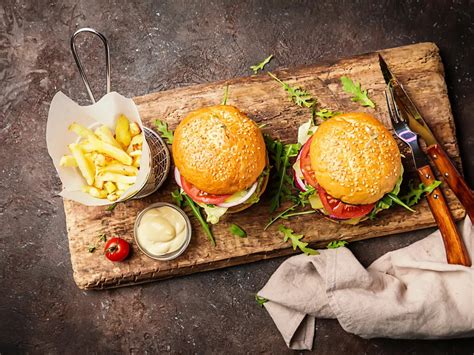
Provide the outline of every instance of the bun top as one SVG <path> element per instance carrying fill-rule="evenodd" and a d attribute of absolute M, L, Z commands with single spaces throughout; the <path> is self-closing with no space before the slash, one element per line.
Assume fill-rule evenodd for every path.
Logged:
<path fill-rule="evenodd" d="M 199 109 L 190 113 L 183 119 L 174 132 L 174 139 L 172 147 L 174 162 L 180 173 L 186 180 L 201 190 L 211 194 L 231 194 L 249 188 L 257 179 L 264 170 L 266 163 L 266 149 L 262 133 L 255 123 L 235 107 L 227 105 L 219 105 Z"/>
<path fill-rule="evenodd" d="M 401 172 L 401 157 L 396 141 L 388 130 L 374 117 L 365 113 L 345 113 L 332 118 L 322 123 L 315 133 L 310 148 L 311 166 L 315 173 L 318 183 L 332 196 L 350 204 L 368 204 L 376 202 L 393 189 Z"/>

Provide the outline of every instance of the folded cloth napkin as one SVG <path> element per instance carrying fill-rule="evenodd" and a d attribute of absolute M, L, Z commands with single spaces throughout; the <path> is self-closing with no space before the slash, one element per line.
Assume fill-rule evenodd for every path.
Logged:
<path fill-rule="evenodd" d="M 269 300 L 264 305 L 281 333 L 287 345 L 293 349 L 312 349 L 316 318 L 337 318 L 344 330 L 365 338 L 383 337 L 396 338 L 419 338 L 424 339 L 466 337 L 474 336 L 474 268 L 447 264 L 441 234 L 438 230 L 429 236 L 407 247 L 387 253 L 365 269 L 347 248 L 321 250 L 319 255 L 308 256 L 303 254 L 289 258 L 278 268 L 258 295 Z M 471 221 L 466 217 L 459 228 L 472 260 L 474 239 Z"/>

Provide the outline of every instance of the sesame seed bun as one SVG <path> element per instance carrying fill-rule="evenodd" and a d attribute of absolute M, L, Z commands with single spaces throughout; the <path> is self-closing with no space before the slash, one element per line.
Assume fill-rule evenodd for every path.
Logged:
<path fill-rule="evenodd" d="M 376 202 L 393 189 L 401 172 L 401 157 L 396 141 L 388 130 L 374 117 L 365 113 L 347 113 L 336 116 L 321 124 L 315 133 L 310 148 L 311 167 L 314 171 L 318 183 L 326 190 L 328 194 L 349 204 L 368 204 Z"/>
<path fill-rule="evenodd" d="M 262 133 L 255 123 L 235 107 L 227 105 L 219 105 L 199 109 L 190 113 L 183 119 L 174 132 L 174 141 L 172 147 L 174 162 L 180 173 L 189 182 L 201 190 L 211 194 L 231 194 L 248 188 L 256 182 L 266 165 L 266 149 Z"/>

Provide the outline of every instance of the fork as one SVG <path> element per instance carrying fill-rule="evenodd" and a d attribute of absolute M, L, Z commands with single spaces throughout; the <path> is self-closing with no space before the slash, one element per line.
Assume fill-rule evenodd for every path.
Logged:
<path fill-rule="evenodd" d="M 426 195 L 430 209 L 440 230 L 443 240 L 446 252 L 447 260 L 449 264 L 457 264 L 467 266 L 471 266 L 471 262 L 463 241 L 456 227 L 456 225 L 440 188 L 438 186 L 430 193 Z M 428 186 L 435 182 L 435 176 L 430 166 L 427 158 L 420 148 L 417 134 L 411 131 L 397 103 L 390 83 L 385 91 L 385 95 L 387 103 L 388 111 L 396 136 L 410 147 L 416 169 L 421 180 L 424 185 Z"/>

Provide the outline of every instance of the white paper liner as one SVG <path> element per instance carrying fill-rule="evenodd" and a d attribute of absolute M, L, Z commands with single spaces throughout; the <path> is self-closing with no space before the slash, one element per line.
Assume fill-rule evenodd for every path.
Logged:
<path fill-rule="evenodd" d="M 143 132 L 143 127 L 138 110 L 133 100 L 114 92 L 108 94 L 95 104 L 87 106 L 81 106 L 59 91 L 52 100 L 48 116 L 46 135 L 48 153 L 51 157 L 63 185 L 61 196 L 88 206 L 95 206 L 108 205 L 122 201 L 133 195 L 145 185 L 150 169 L 150 151 L 145 138 L 143 141 L 140 167 L 136 182 L 116 201 L 112 202 L 106 199 L 98 199 L 82 191 L 82 187 L 87 183 L 77 168 L 67 167 L 61 167 L 59 163 L 62 156 L 70 153 L 68 145 L 78 141 L 78 137 L 75 133 L 68 130 L 69 124 L 76 122 L 86 127 L 96 128 L 98 124 L 105 124 L 114 132 L 116 121 L 120 114 L 124 114 L 131 122 L 137 122 Z"/>

